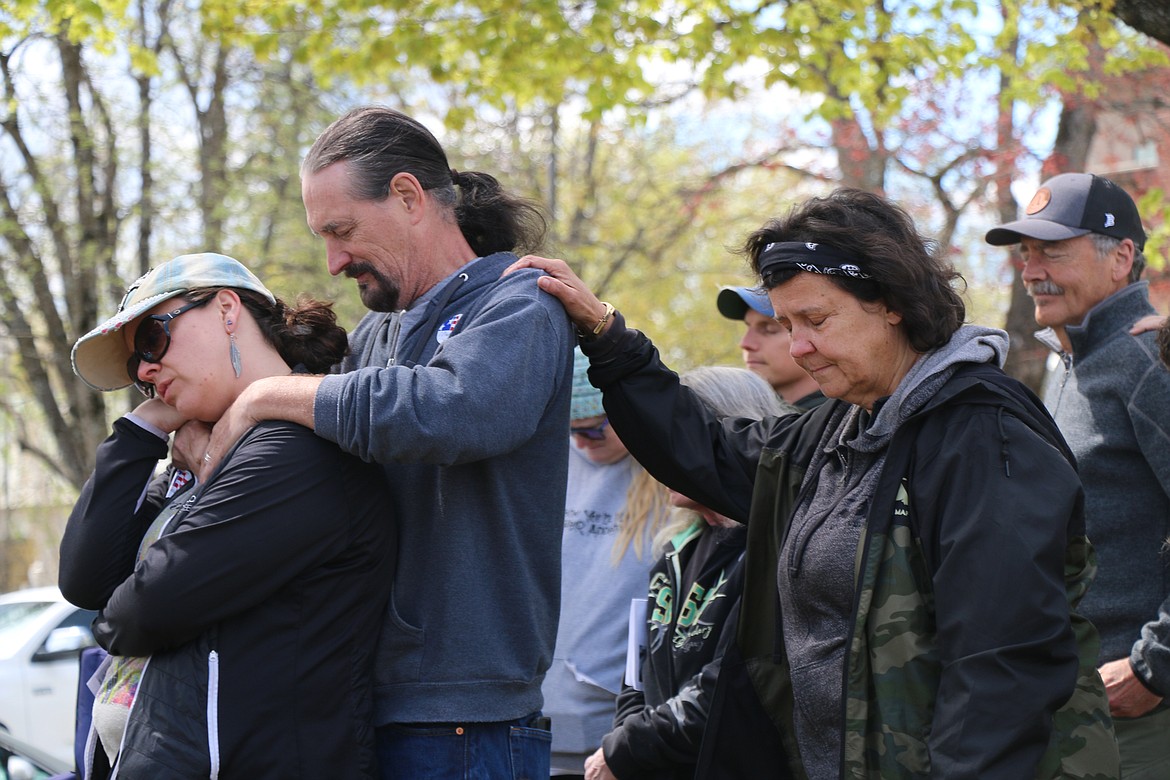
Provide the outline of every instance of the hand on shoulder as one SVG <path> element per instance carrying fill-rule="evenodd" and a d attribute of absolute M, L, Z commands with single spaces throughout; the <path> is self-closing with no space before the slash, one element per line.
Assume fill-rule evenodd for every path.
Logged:
<path fill-rule="evenodd" d="M 612 322 L 613 307 L 601 301 L 573 271 L 564 260 L 546 258 L 527 254 L 505 269 L 504 276 L 522 268 L 536 268 L 546 273 L 537 280 L 539 288 L 559 299 L 573 323 L 581 333 L 597 336 L 605 332 Z"/>
<path fill-rule="evenodd" d="M 1145 332 L 1155 331 L 1161 328 L 1167 322 L 1167 317 L 1163 315 L 1148 315 L 1138 320 L 1131 328 L 1129 333 L 1135 336 Z"/>
<path fill-rule="evenodd" d="M 285 420 L 310 428 L 314 427 L 314 402 L 322 377 L 314 375 L 267 376 L 254 381 L 240 393 L 232 404 L 215 424 L 207 448 L 200 477 L 205 478 L 213 472 L 229 449 L 250 429 L 262 420 Z"/>

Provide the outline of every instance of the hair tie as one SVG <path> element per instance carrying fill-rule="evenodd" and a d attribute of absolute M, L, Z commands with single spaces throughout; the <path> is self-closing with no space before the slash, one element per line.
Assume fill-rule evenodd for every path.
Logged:
<path fill-rule="evenodd" d="M 452 168 L 450 170 L 452 180 L 452 184 L 456 186 L 460 186 L 460 179 L 461 175 L 456 169 Z"/>

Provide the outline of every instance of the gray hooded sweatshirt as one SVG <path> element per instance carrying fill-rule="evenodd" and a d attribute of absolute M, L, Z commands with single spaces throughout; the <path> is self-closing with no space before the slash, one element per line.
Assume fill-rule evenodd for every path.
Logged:
<path fill-rule="evenodd" d="M 789 531 L 782 545 L 777 576 L 786 651 L 791 664 L 796 736 L 810 780 L 836 778 L 840 775 L 842 692 L 843 664 L 855 589 L 855 559 L 870 500 L 880 476 L 889 441 L 899 426 L 925 404 L 962 363 L 1004 363 L 1009 342 L 1004 331 L 978 326 L 962 326 L 945 346 L 920 356 L 891 396 L 875 403 L 873 416 L 861 407 L 842 405 L 828 424 L 817 454 L 809 465 Z"/>
<path fill-rule="evenodd" d="M 499 278 L 515 256 L 502 253 L 477 259 L 429 291 L 400 316 L 369 313 L 351 336 L 352 353 L 340 374 L 324 378 L 315 401 L 316 432 L 363 459 L 384 464 L 393 499 L 385 517 L 398 525 L 398 558 L 389 611 L 381 629 L 375 673 L 375 723 L 495 722 L 519 719 L 542 708 L 541 684 L 552 657 L 559 610 L 561 533 L 564 519 L 573 332 L 561 304 L 537 288 L 538 271 L 527 269 Z"/>

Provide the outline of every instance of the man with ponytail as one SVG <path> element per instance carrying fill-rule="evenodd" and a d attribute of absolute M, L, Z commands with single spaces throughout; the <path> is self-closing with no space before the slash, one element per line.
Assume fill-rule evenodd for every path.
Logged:
<path fill-rule="evenodd" d="M 373 106 L 353 110 L 334 122 L 314 143 L 302 165 L 302 193 L 310 229 L 324 242 L 328 271 L 354 279 L 368 313 L 350 337 L 351 352 L 335 375 L 279 377 L 253 384 L 217 426 L 209 450 L 213 463 L 237 435 L 261 418 L 300 422 L 351 454 L 383 465 L 393 498 L 386 514 L 399 524 L 397 569 L 389 608 L 381 628 L 376 670 L 375 710 L 381 771 L 383 778 L 548 777 L 550 735 L 542 711 L 541 683 L 552 657 L 559 610 L 561 533 L 565 501 L 573 332 L 562 308 L 538 290 L 535 271 L 499 277 L 517 256 L 539 246 L 545 222 L 534 206 L 508 193 L 487 173 L 453 170 L 439 142 L 421 123 L 393 109 Z"/>

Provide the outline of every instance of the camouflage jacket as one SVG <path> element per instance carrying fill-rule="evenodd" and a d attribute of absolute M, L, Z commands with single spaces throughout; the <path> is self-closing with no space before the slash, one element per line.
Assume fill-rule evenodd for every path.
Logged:
<path fill-rule="evenodd" d="M 1074 611 L 1093 576 L 1092 552 L 1084 537 L 1083 496 L 1072 454 L 1036 395 L 992 365 L 965 364 L 891 438 L 856 556 L 856 591 L 843 680 L 843 776 L 849 778 L 1043 779 L 1060 777 L 1102 780 L 1118 777 L 1118 757 L 1102 683 L 1095 670 L 1097 631 Z M 761 421 L 714 419 L 660 359 L 652 344 L 617 315 L 606 335 L 581 347 L 590 358 L 590 381 L 603 391 L 606 413 L 635 458 L 657 479 L 721 514 L 748 524 L 743 593 L 736 635 L 723 659 L 701 748 L 696 778 L 807 778 L 792 733 L 794 703 L 778 610 L 777 555 L 811 455 L 839 401 L 830 401 L 813 411 Z"/>
<path fill-rule="evenodd" d="M 980 367 L 960 370 L 937 397 L 895 435 L 857 553 L 855 607 L 843 681 L 844 703 L 843 778 L 1117 778 L 1118 760 L 1104 689 L 1095 667 L 1098 642 L 1095 628 L 1074 610 L 1095 574 L 1092 550 L 1083 534 L 1082 495 L 1070 452 L 1037 400 L 997 371 Z M 700 759 L 699 778 L 806 777 L 791 730 L 793 699 L 777 611 L 776 556 L 811 453 L 827 411 L 773 440 L 761 453 L 750 514 L 746 581 L 735 651 L 725 658 Z M 1053 582 L 1054 552 L 1063 554 L 1063 583 Z M 1028 558 L 1053 564 L 1045 569 Z"/>

